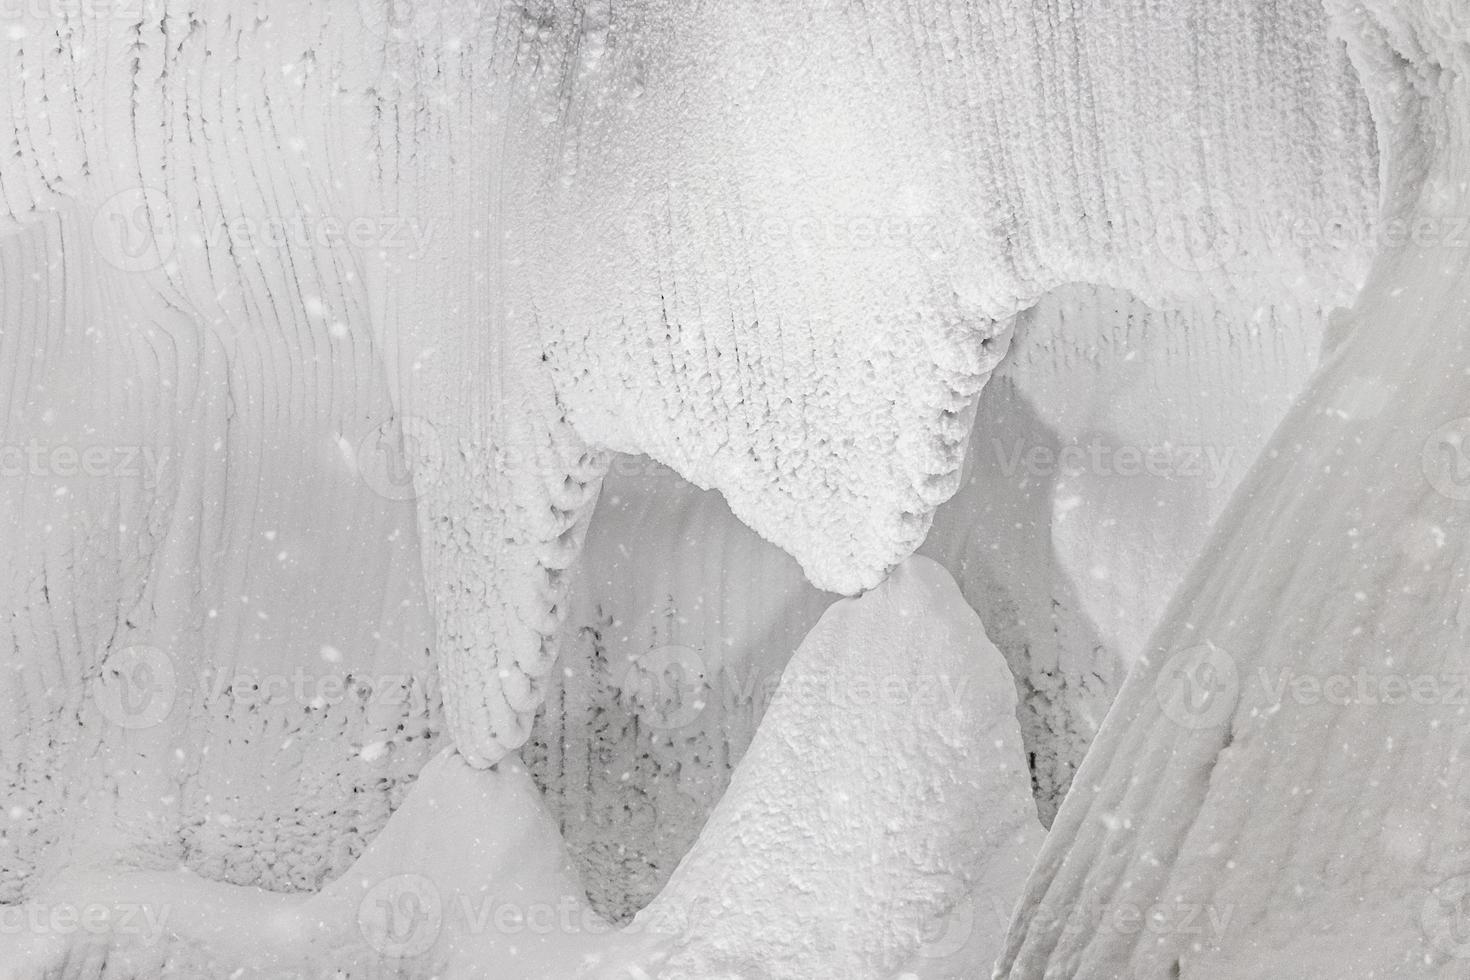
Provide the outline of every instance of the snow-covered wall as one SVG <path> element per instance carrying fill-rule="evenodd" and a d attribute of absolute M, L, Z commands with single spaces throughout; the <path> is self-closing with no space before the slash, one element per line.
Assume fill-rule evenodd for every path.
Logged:
<path fill-rule="evenodd" d="M 555 672 L 532 739 L 523 750 L 598 911 L 615 921 L 627 920 L 657 894 L 696 838 L 747 750 L 794 652 L 836 595 L 818 591 L 806 581 L 795 561 L 735 518 L 718 492 L 698 490 L 666 467 L 645 457 L 617 456 L 609 468 L 570 601 L 559 670 Z"/>
<path fill-rule="evenodd" d="M 1002 976 L 1451 977 L 1465 972 L 1464 900 L 1470 869 L 1466 783 L 1467 492 L 1467 284 L 1470 280 L 1470 22 L 1461 3 L 1436 1 L 1417 4 L 1340 4 L 1337 9 L 1374 103 L 1387 162 L 1383 246 L 1357 304 L 1335 324 L 1335 348 L 1241 487 L 1122 692 L 1053 827 L 999 967 Z"/>
<path fill-rule="evenodd" d="M 993 359 L 980 347 L 1005 321 L 1063 282 L 1092 282 L 1125 289 L 1158 306 L 1209 297 L 1324 305 L 1349 300 L 1365 268 L 1377 183 L 1370 118 L 1340 44 L 1329 40 L 1317 0 L 1260 4 L 808 4 L 610 5 L 544 113 L 544 156 L 526 196 L 541 207 L 516 243 L 528 249 L 537 316 L 570 418 L 594 441 L 663 460 L 697 484 L 722 489 L 738 516 L 797 557 L 816 585 L 845 593 L 869 586 L 923 539 L 934 507 L 956 489 L 970 402 Z"/>
<path fill-rule="evenodd" d="M 645 452 L 727 497 L 736 515 L 794 556 L 814 584 L 844 592 L 870 587 L 923 541 L 936 507 L 958 488 L 976 395 L 1001 355 L 1008 319 L 1061 282 L 1105 282 L 1162 305 L 1215 294 L 1250 309 L 1264 299 L 1320 306 L 1352 295 L 1367 255 L 1362 231 L 1376 199 L 1376 165 L 1363 99 L 1316 2 L 1124 4 L 701 5 L 558 0 L 415 6 L 262 0 L 245 5 L 161 0 L 125 10 L 93 3 L 7 12 L 0 39 L 6 85 L 0 192 L 11 372 L 47 370 L 75 384 L 90 366 L 85 343 L 139 344 L 152 333 L 167 355 L 70 400 L 80 431 L 117 419 L 116 391 L 184 413 L 190 434 L 168 442 L 200 489 L 178 510 L 170 489 L 129 506 L 175 508 L 123 561 L 78 559 L 45 530 L 56 502 L 23 501 L 14 590 L 36 596 L 55 560 L 78 595 L 74 622 L 126 621 L 111 590 L 77 582 L 74 567 L 117 568 L 122 594 L 176 588 L 166 635 L 184 637 L 189 665 L 296 666 L 330 646 L 376 674 L 414 674 L 431 639 L 421 602 L 406 553 L 420 552 L 448 726 L 464 757 L 486 766 L 524 743 L 545 692 L 578 555 L 610 449 Z M 61 658 L 43 633 L 16 632 L 15 663 L 68 665 L 70 693 L 132 635 L 103 630 L 69 641 Z M 289 548 L 256 540 L 288 517 L 331 530 L 314 546 L 344 568 L 341 582 L 293 581 Z M 398 744 L 343 722 L 322 772 L 338 775 Z M 234 716 L 204 726 L 263 768 L 268 739 Z M 266 842 L 238 874 L 278 882 L 299 845 Z M 109 478 L 71 519 L 101 529 L 127 482 Z M 25 442 L 58 390 L 39 408 L 11 400 L 2 440 Z M 432 732 L 432 695 L 370 732 Z M 344 647 L 319 637 L 325 607 L 356 625 Z M 355 794 L 325 775 L 325 811 L 340 815 Z M 234 608 L 268 581 L 280 608 Z M 414 768 L 418 745 L 405 749 L 388 787 Z M 163 738 L 134 748 L 152 762 L 173 747 Z M 373 799 L 392 797 L 374 769 L 346 779 L 374 781 Z M 259 624 L 285 622 L 302 637 L 271 638 Z M 413 466 L 360 477 L 399 453 Z M 34 354 L 54 318 L 64 338 Z M 210 608 L 234 626 L 211 634 Z M 237 789 L 204 792 L 209 808 Z"/>
<path fill-rule="evenodd" d="M 66 865 L 118 860 L 188 866 L 212 877 L 285 889 L 311 888 L 344 869 L 378 830 L 428 756 L 442 723 L 412 505 L 380 494 L 342 452 L 390 416 L 385 387 L 367 348 L 345 339 L 311 351 L 289 321 L 257 319 L 225 338 L 168 304 L 137 274 L 118 268 L 90 211 L 73 207 L 39 216 L 0 242 L 0 604 L 0 900 L 12 901 Z M 261 251 L 252 268 L 277 275 L 275 296 L 284 301 L 288 254 Z"/>
<path fill-rule="evenodd" d="M 1228 499 L 1314 368 L 1327 317 L 1323 312 L 1280 304 L 1245 313 L 1229 305 L 1199 302 L 1186 309 L 1160 313 L 1123 292 L 1073 284 L 1053 291 L 1017 319 L 1009 355 L 980 399 L 960 491 L 937 511 L 933 528 L 921 551 L 948 567 L 1010 665 L 1018 684 L 1020 717 L 1043 821 L 1049 825 L 1120 684 Z"/>

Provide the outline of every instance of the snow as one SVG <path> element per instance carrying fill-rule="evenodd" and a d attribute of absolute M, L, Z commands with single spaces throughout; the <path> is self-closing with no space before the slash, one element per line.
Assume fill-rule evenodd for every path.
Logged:
<path fill-rule="evenodd" d="M 1011 675 L 947 572 L 927 559 L 913 558 L 875 591 L 831 606 L 796 652 L 757 734 L 699 840 L 650 908 L 620 933 L 589 908 L 555 824 L 527 770 L 510 764 L 482 773 L 448 750 L 428 765 L 404 803 L 352 869 L 314 896 L 292 897 L 209 882 L 187 873 L 68 869 L 36 903 L 37 908 L 92 907 L 112 923 L 116 964 L 160 964 L 203 975 L 348 972 L 364 976 L 390 963 L 407 976 L 639 976 L 634 968 L 662 977 L 884 978 L 912 957 L 928 977 L 972 976 L 995 958 L 1005 921 L 1040 838 L 1014 718 Z M 0 954 L 18 979 L 41 975 L 67 955 L 55 935 L 0 937 Z M 123 921 L 152 924 L 147 929 L 123 930 Z"/>
<path fill-rule="evenodd" d="M 1411 712 L 1321 696 L 1326 680 L 1452 678 L 1463 672 L 1464 275 L 1466 14 L 1457 0 L 1108 3 L 757 4 L 532 0 L 448 5 L 259 0 L 248 8 L 162 0 L 120 17 L 108 4 L 34 4 L 4 14 L 0 223 L 0 450 L 40 447 L 44 467 L 0 480 L 0 646 L 10 651 L 0 682 L 0 910 L 167 909 L 167 950 L 181 970 L 376 968 L 390 952 L 447 975 L 660 971 L 683 975 L 975 977 L 987 969 L 1039 828 L 1053 816 L 1126 668 L 1136 667 L 1057 820 L 1006 954 L 1012 976 L 1208 975 L 1413 975 L 1460 966 L 1451 913 L 1465 888 L 1461 709 L 1444 696 Z M 0 969 L 163 973 L 162 950 L 125 933 L 74 951 L 56 926 L 0 939 Z M 853 683 L 964 675 L 975 683 L 936 705 L 832 702 Z M 1241 474 L 1312 364 L 1328 310 L 1355 300 L 1328 325 L 1328 366 L 1249 478 Z M 710 705 L 709 686 L 786 671 L 772 704 Z M 1107 448 L 1082 468 L 986 451 L 1017 432 L 1045 452 Z M 633 486 L 606 468 L 640 454 L 692 483 Z M 77 476 L 88 449 L 127 450 L 142 468 Z M 541 932 L 532 915 L 484 925 L 489 900 L 573 923 Z M 697 683 L 690 700 L 648 703 L 671 668 Z M 1147 449 L 1164 450 L 1163 474 L 1123 472 Z M 1189 447 L 1201 449 L 1206 475 L 1175 481 Z M 1395 244 L 1379 209 L 1419 227 Z"/>
<path fill-rule="evenodd" d="M 101 910 L 113 926 L 106 976 L 189 976 L 193 977 L 366 976 L 570 976 L 580 968 L 579 943 L 599 948 L 611 930 L 586 908 L 580 888 L 566 861 L 558 833 L 525 769 L 508 765 L 495 772 L 475 771 L 448 750 L 429 763 L 406 801 L 351 870 L 314 896 L 291 896 L 216 883 L 187 873 L 108 870 L 69 872 L 35 902 L 38 907 Z M 0 937 L 0 977 L 25 980 L 61 966 L 65 958 L 54 933 L 11 933 Z M 576 924 L 571 934 L 539 925 L 543 921 Z"/>
<path fill-rule="evenodd" d="M 1005 918 L 1040 835 L 1014 714 L 1014 686 L 1003 661 L 946 571 L 928 559 L 916 557 L 899 567 L 877 590 L 831 605 L 793 657 L 754 740 L 696 844 L 657 899 L 635 921 L 655 935 L 673 931 L 674 941 L 655 955 L 660 977 L 888 978 L 940 931 L 929 923 L 969 900 L 977 911 L 964 920 L 973 933 L 953 949 L 928 950 L 930 959 L 962 958 L 959 965 L 984 970 L 996 954 Z"/>
<path fill-rule="evenodd" d="M 1116 692 L 1233 491 L 1317 363 L 1327 313 L 1276 306 L 1247 314 L 1227 303 L 1197 303 L 1182 311 L 1160 312 L 1117 290 L 1071 285 L 1055 290 L 1018 318 L 1008 357 L 980 398 L 960 491 L 937 510 L 933 530 L 920 551 L 950 569 L 1017 678 L 1022 729 L 1043 821 L 1049 825 Z"/>
<path fill-rule="evenodd" d="M 48 19 L 29 11 L 2 48 L 21 69 L 6 104 L 17 124 L 0 185 L 7 235 L 72 207 L 96 218 L 94 241 L 118 270 L 105 293 L 130 322 L 175 321 L 182 337 L 221 337 L 252 394 L 244 411 L 277 419 L 276 384 L 291 384 L 292 425 L 310 400 L 290 365 L 332 365 L 341 433 L 354 448 L 383 422 L 415 466 L 385 491 L 415 501 L 444 687 L 446 725 L 467 759 L 488 766 L 525 743 L 544 692 L 607 449 L 645 453 L 728 498 L 735 515 L 795 557 L 816 587 L 850 594 L 872 586 L 923 542 L 936 507 L 957 490 L 975 397 L 1002 354 L 1009 319 L 1064 282 L 1100 283 L 1166 306 L 1214 295 L 1315 307 L 1350 297 L 1366 265 L 1377 166 L 1364 100 L 1315 0 L 1221 10 L 1204 0 L 1166 5 L 1088 4 L 1061 14 L 1004 4 L 880 6 L 607 5 L 559 0 L 417 9 L 400 23 L 386 1 L 341 18 L 329 3 L 264 2 L 250 18 L 228 18 L 170 0 L 127 20 L 85 5 Z M 361 388 L 386 389 L 387 406 L 357 407 Z"/>
<path fill-rule="evenodd" d="M 1340 323 L 1334 352 L 1270 443 L 1207 544 L 1097 738 L 1043 849 L 1000 967 L 1005 976 L 1331 976 L 1404 977 L 1460 975 L 1464 954 L 1456 919 L 1467 869 L 1463 781 L 1465 508 L 1459 422 L 1467 413 L 1467 250 L 1447 237 L 1422 237 L 1382 251 L 1357 304 Z M 1438 32 L 1457 16 L 1447 3 L 1413 9 L 1344 7 L 1343 18 L 1378 110 L 1387 160 L 1385 217 L 1450 228 L 1466 205 L 1467 66 L 1463 47 L 1445 47 Z"/>
<path fill-rule="evenodd" d="M 1365 272 L 1378 183 L 1367 107 L 1316 0 L 1262 6 L 1200 3 L 1043 5 L 922 3 L 899 5 L 636 5 L 620 8 L 594 66 L 574 74 L 532 184 L 529 226 L 515 241 L 532 252 L 534 302 L 568 418 L 590 441 L 664 461 L 698 486 L 721 489 L 739 518 L 795 556 L 816 586 L 847 594 L 870 586 L 923 541 L 933 510 L 957 489 L 970 405 L 1000 353 L 1007 321 L 1057 286 L 1078 281 L 1127 290 L 1160 308 L 1226 296 L 1250 310 L 1266 301 L 1312 307 L 1349 300 Z"/>
<path fill-rule="evenodd" d="M 232 346 L 165 305 L 143 304 L 140 283 L 90 248 L 65 247 L 91 238 L 92 226 L 81 208 L 45 213 L 0 241 L 0 381 L 5 472 L 0 481 L 0 598 L 5 669 L 0 675 L 0 798 L 24 816 L 0 823 L 0 902 L 28 897 L 67 863 L 94 858 L 178 862 L 214 878 L 281 889 L 314 889 L 345 869 L 380 828 L 428 757 L 443 726 L 413 508 L 380 495 L 341 463 L 336 436 L 378 426 L 390 408 L 370 355 L 344 343 L 330 357 L 312 358 L 295 334 L 245 330 Z M 371 764 L 357 754 L 372 741 L 392 748 Z M 317 658 L 325 644 L 341 652 L 335 663 Z"/>
<path fill-rule="evenodd" d="M 808 584 L 795 560 L 738 521 L 718 492 L 698 490 L 666 467 L 645 457 L 616 456 L 610 466 L 568 604 L 559 668 L 549 681 L 547 700 L 523 756 L 545 794 L 597 911 L 623 923 L 657 894 L 696 838 L 750 744 L 791 656 L 835 597 Z"/>

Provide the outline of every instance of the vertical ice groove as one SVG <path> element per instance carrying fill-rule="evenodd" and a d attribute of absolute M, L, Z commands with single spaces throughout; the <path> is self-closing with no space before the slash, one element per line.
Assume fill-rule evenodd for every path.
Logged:
<path fill-rule="evenodd" d="M 314 52 L 364 51 L 362 27 L 317 5 L 264 5 L 226 12 L 173 2 L 141 5 L 141 16 L 121 18 L 115 5 L 45 5 L 49 19 L 5 16 L 0 49 L 24 83 L 6 86 L 5 120 L 21 120 L 0 171 L 0 276 L 0 447 L 5 452 L 1 639 L 17 669 L 0 676 L 0 794 L 7 806 L 0 900 L 10 901 L 45 885 L 64 865 L 113 860 L 187 865 L 212 877 L 284 889 L 313 888 L 346 865 L 382 824 L 428 754 L 442 724 L 412 502 L 384 498 L 343 454 L 394 414 L 363 275 L 361 251 L 322 239 L 322 219 L 384 221 L 356 180 L 368 69 L 340 53 L 318 72 Z M 153 691 L 172 707 L 162 720 L 135 730 L 115 724 L 94 693 L 114 657 L 129 647 L 149 648 L 172 664 L 176 689 Z M 100 450 L 105 471 L 76 473 L 75 454 Z"/>
<path fill-rule="evenodd" d="M 1011 932 L 999 975 L 1010 977 L 1129 976 L 1327 977 L 1452 975 L 1463 968 L 1463 937 L 1444 916 L 1470 873 L 1464 755 L 1466 507 L 1464 452 L 1470 348 L 1465 335 L 1468 260 L 1463 225 L 1470 151 L 1470 37 L 1462 5 L 1436 0 L 1416 5 L 1334 3 L 1374 106 L 1385 160 L 1384 235 L 1399 221 L 1428 230 L 1383 248 L 1330 356 L 1233 500 L 1118 700 L 1053 828 Z M 1195 911 L 1203 930 L 1108 928 L 1119 910 Z"/>
<path fill-rule="evenodd" d="M 924 538 L 934 508 L 955 490 L 965 442 L 948 413 L 977 394 L 995 360 L 979 345 L 1049 289 L 1073 281 L 1126 289 L 1155 306 L 1180 306 L 1208 298 L 1249 310 L 1266 301 L 1322 307 L 1348 300 L 1362 280 L 1377 184 L 1369 116 L 1353 76 L 1316 0 L 1289 0 L 1227 9 L 1201 2 L 1150 4 L 684 5 L 654 2 L 620 9 L 594 60 L 576 73 L 554 115 L 559 132 L 528 172 L 516 229 L 557 389 L 582 436 L 621 451 L 649 453 L 700 486 L 720 488 L 739 517 L 797 557 L 815 585 L 847 593 L 870 587 Z"/>
<path fill-rule="evenodd" d="M 379 547 L 399 556 L 409 534 L 386 538 L 413 508 L 455 743 L 478 765 L 493 765 L 524 740 L 554 654 L 561 601 L 597 493 L 603 449 L 645 450 L 701 486 L 719 488 L 737 515 L 794 555 L 816 585 L 856 593 L 875 584 L 923 540 L 934 510 L 957 487 L 972 402 L 998 358 L 1009 319 L 1066 281 L 1107 282 L 1163 304 L 1209 292 L 1320 303 L 1351 294 L 1363 257 L 1355 249 L 1286 241 L 1268 235 L 1282 216 L 1341 214 L 1356 229 L 1373 187 L 1361 100 L 1312 0 L 1283 0 L 1226 14 L 1204 0 L 1179 4 L 416 4 L 406 25 L 384 3 L 147 4 L 135 22 L 93 4 L 56 21 L 20 20 L 0 38 L 22 84 L 7 86 L 2 235 L 75 200 L 80 214 L 120 194 L 158 192 L 179 247 L 147 273 L 100 271 L 89 306 L 73 307 L 118 333 L 172 323 L 152 368 L 171 384 L 206 364 L 229 378 L 222 442 L 194 433 L 212 489 L 230 472 L 229 509 L 202 508 L 216 542 L 190 616 L 222 611 L 188 656 L 225 668 L 281 662 L 241 597 L 274 580 L 268 501 L 296 492 L 356 530 L 317 545 L 343 562 Z M 382 422 L 410 431 L 414 503 L 375 501 L 315 451 L 327 435 L 354 444 Z M 366 217 L 414 247 L 324 245 L 315 239 L 262 246 L 233 232 L 279 218 Z M 173 530 L 174 505 L 146 495 L 129 560 L 146 567 Z M 1234 234 L 1200 255 L 1172 201 L 1211 208 Z M 408 580 L 358 582 L 355 602 L 384 605 Z M 409 663 L 428 645 L 423 622 L 400 624 Z M 193 828 L 201 852 L 233 832 L 202 820 Z M 88 248 L 87 222 L 47 249 Z M 372 774 L 351 758 L 300 763 Z"/>

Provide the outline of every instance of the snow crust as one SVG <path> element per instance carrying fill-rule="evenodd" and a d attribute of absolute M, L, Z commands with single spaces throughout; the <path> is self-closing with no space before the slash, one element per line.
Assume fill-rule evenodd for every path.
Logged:
<path fill-rule="evenodd" d="M 92 212 L 76 205 L 41 215 L 0 241 L 0 543 L 0 660 L 0 903 L 29 897 L 66 866 L 106 860 L 168 862 L 225 880 L 284 889 L 313 889 L 344 870 L 383 824 L 431 752 L 443 724 L 412 506 L 376 494 L 339 451 L 389 417 L 387 393 L 370 352 L 339 340 L 320 358 L 288 322 L 241 324 L 241 335 L 226 337 L 170 305 L 93 246 Z M 311 281 L 287 276 L 288 256 L 263 251 L 242 288 L 252 303 L 287 302 Z"/>
<path fill-rule="evenodd" d="M 673 931 L 675 939 L 652 957 L 658 977 L 878 978 L 891 976 L 935 934 L 931 924 L 957 905 L 973 902 L 960 934 L 930 952 L 933 958 L 965 957 L 965 964 L 988 964 L 997 950 L 1000 923 L 1013 900 L 1019 872 L 1028 866 L 1040 833 L 1014 718 L 1014 685 L 999 655 L 945 570 L 918 556 L 903 564 L 875 591 L 832 605 L 798 649 L 739 769 L 694 847 L 655 902 L 634 921 L 656 934 Z"/>
<path fill-rule="evenodd" d="M 1459 976 L 1466 953 L 1457 917 L 1466 875 L 1464 767 L 1465 699 L 1465 470 L 1467 254 L 1464 242 L 1443 233 L 1463 221 L 1470 126 L 1465 28 L 1458 4 L 1341 5 L 1339 13 L 1378 113 L 1387 169 L 1384 218 L 1437 228 L 1384 249 L 1329 358 L 1241 488 L 1116 703 L 1043 849 L 999 968 L 1004 976 Z"/>
<path fill-rule="evenodd" d="M 933 530 L 920 551 L 949 568 L 1017 678 L 1020 720 L 1043 822 L 1049 825 L 1113 698 L 1230 496 L 1316 365 L 1327 313 L 1270 306 L 1248 314 L 1227 304 L 1201 302 L 1179 311 L 1160 312 L 1119 291 L 1073 285 L 1055 290 L 1017 319 L 1010 353 L 980 398 L 960 491 L 937 510 Z"/>
<path fill-rule="evenodd" d="M 569 602 L 558 669 L 549 680 L 547 699 L 523 755 L 559 824 L 596 910 L 621 923 L 651 901 L 695 841 L 753 738 L 793 653 L 836 596 L 812 588 L 793 559 L 735 518 L 719 492 L 695 488 L 670 469 L 645 457 L 618 457 L 610 464 Z"/>
<path fill-rule="evenodd" d="M 449 750 L 426 765 L 415 788 L 352 870 L 313 896 L 294 896 L 220 884 L 187 873 L 110 870 L 66 875 L 43 896 L 43 907 L 108 908 L 113 931 L 84 934 L 68 947 L 12 932 L 0 939 L 0 978 L 22 980 L 61 973 L 121 980 L 160 977 L 234 977 L 255 980 L 284 977 L 570 977 L 580 972 L 584 955 L 606 947 L 612 929 L 591 913 L 566 859 L 558 833 L 525 769 L 508 765 L 491 772 L 476 771 Z"/>
<path fill-rule="evenodd" d="M 727 496 L 736 515 L 797 558 L 814 585 L 847 594 L 871 587 L 924 540 L 935 508 L 956 490 L 975 397 L 1003 351 L 1007 319 L 1063 281 L 1105 282 L 1162 305 L 1208 294 L 1320 304 L 1351 296 L 1364 267 L 1377 164 L 1361 93 L 1313 0 L 1219 10 L 1208 2 L 1010 10 L 1011 4 L 889 6 L 612 4 L 571 0 L 416 7 L 408 18 L 373 0 L 342 16 L 334 4 L 266 1 L 245 17 L 164 0 L 127 19 L 87 5 L 47 18 L 28 10 L 0 41 L 20 80 L 5 93 L 13 128 L 0 181 L 7 234 L 73 203 L 102 211 L 140 195 L 120 216 L 179 246 L 160 266 L 128 274 L 117 304 L 134 322 L 174 318 L 186 332 L 255 337 L 236 364 L 306 391 L 288 364 L 375 364 L 389 395 L 391 431 L 409 457 L 450 731 L 468 760 L 488 766 L 526 741 L 554 659 L 566 597 L 608 449 L 646 453 Z M 309 218 L 412 218 L 411 246 L 309 240 L 263 250 L 218 238 L 217 228 L 277 218 L 284 202 Z M 339 420 L 351 443 L 365 418 Z"/>
<path fill-rule="evenodd" d="M 988 968 L 1040 835 L 1013 715 L 1013 686 L 1003 662 L 945 570 L 927 559 L 914 558 L 873 593 L 834 604 L 804 640 L 727 792 L 696 845 L 654 903 L 629 927 L 617 931 L 588 907 L 556 826 L 527 771 L 513 764 L 477 772 L 451 751 L 434 760 L 373 844 L 348 872 L 315 896 L 293 897 L 217 884 L 186 873 L 72 869 L 37 900 L 43 908 L 70 903 L 108 909 L 114 925 L 139 912 L 158 927 L 149 933 L 93 934 L 91 944 L 56 945 L 27 936 L 5 936 L 0 951 L 16 980 L 92 958 L 108 977 L 156 976 L 164 968 L 198 976 L 378 976 L 660 977 L 887 978 L 911 959 L 918 976 L 970 977 Z"/>
<path fill-rule="evenodd" d="M 596 442 L 662 459 L 698 485 L 721 488 L 738 516 L 797 557 L 817 586 L 845 593 L 868 587 L 923 539 L 933 507 L 955 490 L 969 403 L 992 362 L 976 346 L 1049 289 L 1068 281 L 1105 283 L 1164 306 L 1207 294 L 1320 303 L 1349 299 L 1365 268 L 1376 181 L 1367 113 L 1342 51 L 1327 38 L 1321 5 L 1305 1 L 1220 11 L 1208 4 L 1088 5 L 1066 14 L 1002 3 L 967 5 L 961 18 L 945 3 L 855 8 L 839 4 L 620 8 L 588 52 L 557 125 L 570 129 L 540 184 L 548 217 L 523 236 L 528 248 L 546 242 L 534 303 L 554 331 L 551 363 L 575 423 Z M 1332 242 L 1293 230 L 1303 218 L 1340 230 Z"/>

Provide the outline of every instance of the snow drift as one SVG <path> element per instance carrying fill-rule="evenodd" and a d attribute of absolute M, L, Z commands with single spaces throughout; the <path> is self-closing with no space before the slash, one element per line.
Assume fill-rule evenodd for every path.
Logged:
<path fill-rule="evenodd" d="M 7 938 L 0 951 L 18 979 L 65 967 L 70 977 L 88 957 L 104 977 L 154 976 L 164 969 L 202 976 L 324 976 L 341 969 L 353 976 L 689 977 L 884 978 L 914 957 L 930 977 L 971 975 L 991 962 L 1040 834 L 1020 747 L 1011 677 L 947 572 L 929 560 L 915 557 L 875 591 L 829 608 L 792 658 L 761 728 L 700 839 L 656 900 L 630 927 L 618 932 L 589 907 L 554 824 L 526 770 L 508 765 L 481 774 L 448 752 L 427 766 L 410 796 L 354 867 L 316 896 L 300 898 L 220 885 L 189 874 L 71 868 L 36 905 L 107 909 L 109 925 L 136 920 L 155 924 L 147 934 L 101 930 L 74 944 Z"/>
<path fill-rule="evenodd" d="M 1332 355 L 1243 485 L 1113 709 L 1053 828 L 1011 934 L 1001 971 L 1004 976 L 1294 977 L 1460 975 L 1467 950 L 1456 919 L 1467 872 L 1463 737 L 1466 730 L 1465 488 L 1470 240 L 1459 234 L 1467 201 L 1467 28 L 1457 4 L 1427 3 L 1415 8 L 1344 8 L 1343 17 L 1380 116 L 1388 170 L 1385 228 L 1416 229 L 1380 255 Z"/>

